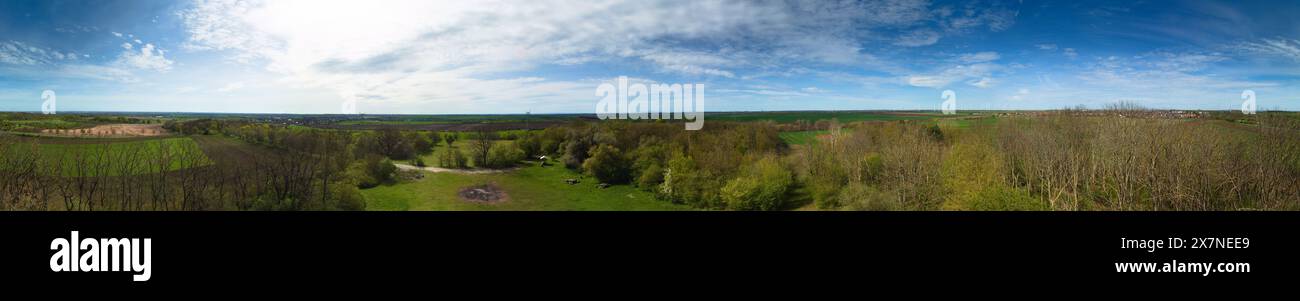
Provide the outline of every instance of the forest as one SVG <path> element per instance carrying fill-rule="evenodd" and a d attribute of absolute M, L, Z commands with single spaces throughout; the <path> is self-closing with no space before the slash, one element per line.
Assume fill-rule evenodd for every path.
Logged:
<path fill-rule="evenodd" d="M 502 170 L 551 162 L 602 185 L 625 185 L 652 194 L 657 200 L 707 210 L 1300 210 L 1300 119 L 1293 114 L 1227 115 L 1198 118 L 1145 118 L 1133 113 L 1061 110 L 1031 114 L 968 116 L 960 118 L 907 118 L 778 122 L 769 120 L 713 121 L 702 131 L 683 131 L 680 125 L 662 122 L 574 120 L 537 130 L 434 131 L 385 126 L 372 130 L 341 130 L 218 118 L 169 121 L 163 126 L 176 135 L 155 139 L 124 139 L 103 143 L 83 139 L 0 135 L 1 210 L 365 210 L 367 202 L 361 190 L 404 183 L 422 177 L 408 166 L 469 170 Z M 791 141 L 785 133 L 810 133 Z"/>

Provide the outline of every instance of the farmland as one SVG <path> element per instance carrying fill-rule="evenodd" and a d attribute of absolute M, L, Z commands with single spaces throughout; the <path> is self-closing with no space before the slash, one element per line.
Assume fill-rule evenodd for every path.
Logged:
<path fill-rule="evenodd" d="M 22 138 L 6 146 L 5 151 L 6 157 L 16 157 L 21 153 L 35 151 L 45 172 L 55 172 L 64 176 L 96 176 L 103 172 L 110 176 L 147 174 L 172 171 L 183 168 L 202 166 L 212 164 L 191 138 L 182 137 L 178 138 L 146 139 L 119 141 L 97 141 L 93 143 L 71 139 L 45 138 Z"/>

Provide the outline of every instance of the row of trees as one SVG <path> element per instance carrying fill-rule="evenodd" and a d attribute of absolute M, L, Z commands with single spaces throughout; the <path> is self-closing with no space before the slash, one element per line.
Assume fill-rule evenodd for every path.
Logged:
<path fill-rule="evenodd" d="M 918 122 L 860 123 L 832 133 L 798 156 L 799 177 L 819 207 L 829 209 L 894 210 L 1184 210 L 1300 209 L 1300 120 L 1284 116 L 1262 115 L 1256 118 L 1258 126 L 1207 120 L 1122 118 L 1115 115 L 1099 117 L 1059 114 L 1037 117 L 1016 117 L 979 121 L 967 128 L 931 126 Z"/>

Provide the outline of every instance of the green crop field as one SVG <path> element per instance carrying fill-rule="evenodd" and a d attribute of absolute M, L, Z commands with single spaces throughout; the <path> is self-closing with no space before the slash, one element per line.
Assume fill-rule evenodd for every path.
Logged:
<path fill-rule="evenodd" d="M 783 132 L 779 133 L 780 138 L 788 144 L 791 145 L 804 145 L 813 143 L 818 135 L 824 135 L 829 133 L 829 131 L 823 130 L 819 130 L 815 131 L 805 131 Z"/>
<path fill-rule="evenodd" d="M 560 166 L 541 167 L 533 164 L 505 173 L 484 174 L 426 173 L 425 178 L 392 185 L 388 185 L 362 190 L 369 210 L 462 210 L 477 211 L 500 210 L 516 211 L 523 210 L 547 210 L 554 211 L 587 210 L 605 211 L 644 210 L 656 211 L 673 210 L 689 210 L 689 207 L 656 199 L 653 194 L 627 185 L 616 185 L 603 189 L 596 187 L 597 181 L 588 177 L 578 184 L 570 185 L 565 183 L 564 179 L 581 178 L 579 174 Z M 481 184 L 496 185 L 506 192 L 508 199 L 500 203 L 486 204 L 462 200 L 458 194 L 460 189 Z"/>
<path fill-rule="evenodd" d="M 92 167 L 106 166 L 110 176 L 156 173 L 161 170 L 172 171 L 184 168 L 211 164 L 211 162 L 191 138 L 174 138 L 116 141 L 103 141 L 99 143 L 44 143 L 40 141 L 55 141 L 55 139 L 37 138 L 38 143 L 17 143 L 10 145 L 4 150 L 6 156 L 16 155 L 20 152 L 29 152 L 34 149 L 40 156 L 40 160 L 49 164 L 58 161 L 58 173 L 64 176 L 99 176 L 94 172 L 101 169 Z M 133 166 L 122 165 L 126 162 L 139 162 Z M 133 157 L 139 160 L 128 160 Z M 160 164 L 167 164 L 163 168 Z"/>

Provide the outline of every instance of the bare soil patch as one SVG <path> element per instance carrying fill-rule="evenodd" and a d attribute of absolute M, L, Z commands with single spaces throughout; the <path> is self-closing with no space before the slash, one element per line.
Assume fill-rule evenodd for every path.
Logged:
<path fill-rule="evenodd" d="M 462 188 L 458 193 L 462 200 L 469 202 L 489 204 L 494 204 L 504 202 L 509 200 L 508 194 L 503 190 L 494 184 L 481 184 Z"/>
<path fill-rule="evenodd" d="M 54 136 L 67 137 L 119 138 L 144 137 L 150 137 L 167 135 L 169 132 L 162 128 L 162 124 L 108 124 L 104 125 L 98 125 L 92 128 L 76 129 L 46 129 L 41 131 L 42 134 Z"/>

